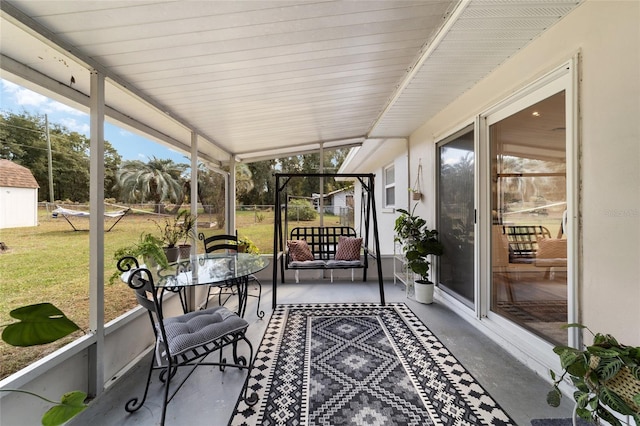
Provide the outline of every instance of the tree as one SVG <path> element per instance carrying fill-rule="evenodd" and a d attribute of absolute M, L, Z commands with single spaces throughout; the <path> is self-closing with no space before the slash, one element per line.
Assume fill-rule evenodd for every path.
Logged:
<path fill-rule="evenodd" d="M 253 189 L 254 185 L 252 173 L 248 165 L 243 163 L 238 163 L 240 164 L 236 164 L 235 172 L 236 186 L 236 198 L 239 198 L 243 196 Z"/>
<path fill-rule="evenodd" d="M 247 166 L 251 172 L 253 184 L 253 188 L 244 194 L 238 195 L 238 200 L 245 205 L 272 205 L 274 198 L 274 194 L 275 180 L 273 176 L 274 170 L 275 170 L 276 160 L 267 160 L 265 161 L 257 162 L 248 164 Z"/>
<path fill-rule="evenodd" d="M 219 229 L 225 225 L 225 178 L 219 173 L 210 170 L 202 163 L 198 163 L 198 198 L 202 204 L 206 214 L 215 216 L 215 221 Z"/>
<path fill-rule="evenodd" d="M 44 116 L 32 115 L 25 112 L 19 114 L 9 113 L 0 114 L 0 138 L 2 142 L 0 149 L 0 158 L 8 159 L 29 169 L 33 174 L 40 187 L 39 194 L 40 201 L 48 200 L 49 190 L 48 151 Z M 86 202 L 89 198 L 89 159 L 90 139 L 59 124 L 51 124 L 50 135 L 52 150 L 52 173 L 54 184 L 54 199 L 59 200 L 68 200 L 76 202 Z M 107 197 L 113 196 L 109 191 L 113 186 L 116 171 L 120 164 L 121 158 L 109 142 L 105 140 L 105 193 Z"/>
<path fill-rule="evenodd" d="M 181 176 L 187 167 L 187 164 L 177 164 L 169 159 L 159 159 L 154 156 L 145 163 L 139 160 L 125 161 L 116 175 L 117 183 L 122 200 L 126 202 L 140 202 L 153 201 L 156 213 L 165 213 L 165 208 L 162 202 L 167 201 L 181 205 L 184 199 L 183 180 Z"/>

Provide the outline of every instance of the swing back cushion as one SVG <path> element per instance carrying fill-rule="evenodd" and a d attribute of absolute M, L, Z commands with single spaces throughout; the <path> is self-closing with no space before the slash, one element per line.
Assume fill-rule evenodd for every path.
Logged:
<path fill-rule="evenodd" d="M 362 243 L 362 238 L 340 236 L 339 238 L 335 256 L 335 260 L 352 261 L 360 260 L 360 256 Z"/>
<path fill-rule="evenodd" d="M 287 240 L 287 246 L 289 254 L 292 261 L 301 262 L 314 260 L 314 256 L 311 251 L 306 241 L 304 239 L 300 240 Z"/>
<path fill-rule="evenodd" d="M 363 238 L 358 238 L 356 232 L 353 228 L 344 226 L 309 226 L 307 227 L 297 227 L 292 230 L 287 241 L 286 264 L 288 268 L 323 269 L 350 268 L 367 267 L 367 248 L 362 246 Z M 362 260 L 362 251 L 364 251 L 364 259 Z"/>

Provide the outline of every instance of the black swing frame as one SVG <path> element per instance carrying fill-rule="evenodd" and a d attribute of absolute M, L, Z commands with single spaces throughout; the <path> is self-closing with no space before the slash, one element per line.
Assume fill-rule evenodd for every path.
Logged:
<path fill-rule="evenodd" d="M 335 173 L 331 174 L 323 173 L 275 173 L 275 210 L 273 252 L 273 275 L 272 308 L 276 308 L 277 302 L 278 268 L 281 272 L 284 280 L 284 243 L 282 213 L 282 194 L 291 179 L 295 177 L 340 178 L 353 178 L 359 181 L 363 189 L 363 196 L 366 192 L 366 205 L 362 205 L 366 211 L 364 223 L 365 232 L 364 239 L 364 245 L 368 249 L 370 222 L 372 216 L 373 222 L 373 238 L 375 253 L 365 249 L 365 256 L 372 256 L 376 261 L 381 305 L 385 305 L 385 299 L 380 252 L 380 247 L 375 196 L 375 174 L 365 174 Z M 363 280 L 366 281 L 366 269 L 365 267 Z M 285 197 L 284 202 L 288 203 Z"/>

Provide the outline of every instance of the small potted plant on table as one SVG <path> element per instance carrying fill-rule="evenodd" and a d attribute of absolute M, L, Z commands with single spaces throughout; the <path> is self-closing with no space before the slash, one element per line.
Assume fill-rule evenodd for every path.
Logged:
<path fill-rule="evenodd" d="M 158 266 L 165 268 L 169 266 L 168 261 L 162 246 L 164 244 L 162 239 L 152 234 L 144 232 L 140 236 L 138 241 L 134 243 L 116 250 L 113 255 L 113 259 L 117 261 L 124 257 L 133 257 L 139 260 L 141 264 L 144 264 L 151 270 L 157 269 Z M 110 282 L 112 283 L 119 279 L 121 274 L 117 269 L 110 278 Z"/>
<path fill-rule="evenodd" d="M 163 224 L 154 221 L 160 232 L 161 238 L 164 244 L 163 248 L 167 259 L 170 264 L 177 261 L 180 255 L 178 243 L 184 236 L 184 229 L 180 219 L 181 213 L 176 216 L 169 218 L 165 218 Z"/>
<path fill-rule="evenodd" d="M 396 235 L 396 241 L 401 242 L 404 250 L 408 268 L 420 277 L 414 281 L 415 297 L 418 302 L 429 304 L 433 302 L 434 283 L 429 280 L 430 255 L 438 256 L 443 254 L 443 246 L 438 240 L 438 231 L 428 229 L 428 228 L 425 220 L 411 213 L 403 209 L 397 209 L 401 214 L 396 220 L 394 228 Z"/>
<path fill-rule="evenodd" d="M 185 210 L 180 212 L 175 219 L 177 224 L 180 228 L 181 234 L 183 240 L 182 244 L 179 244 L 179 255 L 180 259 L 189 259 L 191 252 L 191 245 L 189 239 L 194 238 L 194 234 L 195 226 L 197 218 L 189 212 Z"/>

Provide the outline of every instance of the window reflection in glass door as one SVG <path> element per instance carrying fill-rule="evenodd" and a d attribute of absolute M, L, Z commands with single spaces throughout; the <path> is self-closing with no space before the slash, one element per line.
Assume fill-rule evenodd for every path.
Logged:
<path fill-rule="evenodd" d="M 565 92 L 560 92 L 502 120 L 490 125 L 491 170 L 492 248 L 491 310 L 553 343 L 567 345 L 567 332 L 560 326 L 567 323 L 567 236 L 564 231 L 563 220 L 567 200 L 566 183 L 566 167 Z"/>
<path fill-rule="evenodd" d="M 438 258 L 439 287 L 455 297 L 473 309 L 475 300 L 474 287 L 474 260 L 475 220 L 474 191 L 475 169 L 474 131 L 467 129 L 457 136 L 456 135 L 438 145 L 438 215 L 437 220 L 440 241 L 444 244 L 444 254 Z"/>

